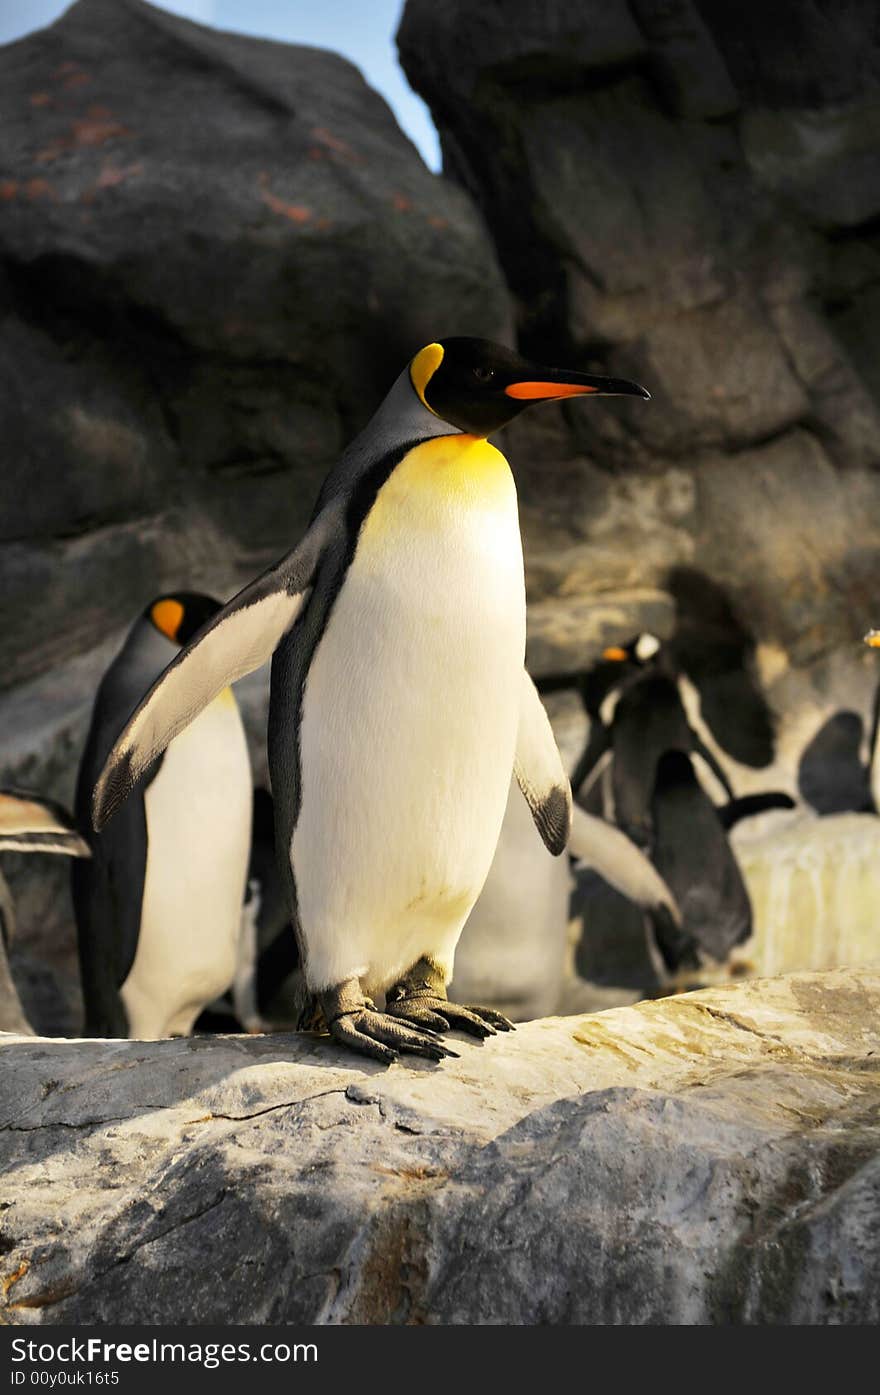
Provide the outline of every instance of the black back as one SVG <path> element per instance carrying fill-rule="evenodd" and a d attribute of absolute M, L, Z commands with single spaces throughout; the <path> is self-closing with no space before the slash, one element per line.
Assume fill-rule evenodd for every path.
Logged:
<path fill-rule="evenodd" d="M 752 927 L 751 906 L 745 883 L 713 803 L 699 784 L 688 754 L 675 750 L 666 752 L 659 761 L 651 805 L 655 833 L 652 860 L 676 898 L 682 915 L 683 936 L 720 963 L 725 961 L 733 947 L 749 937 Z M 667 968 L 674 969 L 678 965 L 667 961 Z"/>
<path fill-rule="evenodd" d="M 822 816 L 848 811 L 871 812 L 874 807 L 870 784 L 870 770 L 862 763 L 861 748 L 864 729 L 862 719 L 855 711 L 843 710 L 830 716 L 803 750 L 798 769 L 798 789 L 804 799 Z"/>
<path fill-rule="evenodd" d="M 616 822 L 623 831 L 643 848 L 651 845 L 651 801 L 659 764 L 664 754 L 671 750 L 690 752 L 695 748 L 695 736 L 688 722 L 676 681 L 665 673 L 648 669 L 625 689 L 616 706 L 612 723 L 613 767 L 612 779 Z"/>
<path fill-rule="evenodd" d="M 119 654 L 107 670 L 97 692 L 90 726 L 78 774 L 75 809 L 78 823 L 90 846 L 92 858 L 74 860 L 71 871 L 87 1035 L 125 1037 L 129 1027 L 119 990 L 131 968 L 137 950 L 147 855 L 147 831 L 144 792 L 161 768 L 162 758 L 156 761 L 149 774 L 100 833 L 93 832 L 91 820 L 92 789 L 117 736 L 149 686 L 177 652 L 177 646 L 158 632 L 148 619 L 142 616 L 133 626 Z"/>

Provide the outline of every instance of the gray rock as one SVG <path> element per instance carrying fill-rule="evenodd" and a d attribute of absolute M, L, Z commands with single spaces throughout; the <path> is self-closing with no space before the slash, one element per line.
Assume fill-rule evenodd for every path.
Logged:
<path fill-rule="evenodd" d="M 586 0 L 575 7 L 563 0 L 492 0 L 477 7 L 465 0 L 437 0 L 431 4 L 407 4 L 396 36 L 403 64 L 413 63 L 431 70 L 438 80 L 443 76 L 455 83 L 456 95 L 470 92 L 481 69 L 490 64 L 499 82 L 516 84 L 526 77 L 544 82 L 581 80 L 592 70 L 631 65 L 644 54 L 645 44 L 625 0 Z"/>
<path fill-rule="evenodd" d="M 0 687 L 21 681 L 95 645 L 165 584 L 203 583 L 223 594 L 298 541 L 323 476 L 416 348 L 448 332 L 509 335 L 509 300 L 481 220 L 463 191 L 428 171 L 380 96 L 338 55 L 208 30 L 136 0 L 79 0 L 54 25 L 0 50 L 0 208 L 0 426 L 11 484 L 0 505 L 0 539 L 9 540 L 0 634 Z"/>
<path fill-rule="evenodd" d="M 578 596 L 552 598 L 532 604 L 528 609 L 527 658 L 530 671 L 538 677 L 577 675 L 593 666 L 607 645 L 623 642 L 644 631 L 666 639 L 674 629 L 674 604 L 667 594 L 646 589 L 639 591 L 622 591 L 588 599 Z"/>
<path fill-rule="evenodd" d="M 806 666 L 832 644 L 858 643 L 876 611 L 874 599 L 880 592 L 880 559 L 873 522 L 880 504 L 880 475 L 870 470 L 837 471 L 813 434 L 798 430 L 762 448 L 726 458 L 706 458 L 697 474 L 697 509 L 701 524 L 696 554 L 708 560 L 707 572 L 724 585 L 757 636 L 781 646 L 796 665 Z"/>
<path fill-rule="evenodd" d="M 880 1318 L 878 1070 L 880 977 L 867 969 L 757 981 L 583 1017 L 539 1020 L 485 1044 L 460 1041 L 461 1057 L 437 1067 L 418 1061 L 382 1070 L 308 1036 L 107 1043 L 5 1038 L 0 1139 L 4 1169 L 4 1252 L 0 1266 L 0 1301 L 6 1323 L 197 1322 L 316 1323 L 872 1323 Z"/>
<path fill-rule="evenodd" d="M 695 3 L 690 0 L 631 0 L 631 7 L 641 30 L 648 42 L 651 72 L 669 106 L 676 115 L 689 119 L 718 119 L 737 111 L 739 99 L 723 58 L 714 43 Z"/>
<path fill-rule="evenodd" d="M 743 14 L 722 0 L 697 0 L 699 11 L 737 87 L 747 103 L 777 108 L 833 107 L 877 90 L 880 70 L 874 26 L 877 14 L 870 0 L 849 0 L 845 5 L 822 3 L 804 5 L 798 0 L 783 0 L 750 12 L 748 24 L 743 23 Z"/>

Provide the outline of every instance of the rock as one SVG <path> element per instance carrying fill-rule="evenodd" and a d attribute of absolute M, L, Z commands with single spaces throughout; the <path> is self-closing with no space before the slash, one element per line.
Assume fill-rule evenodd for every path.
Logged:
<path fill-rule="evenodd" d="M 476 8 L 465 0 L 439 0 L 430 7 L 406 6 L 397 35 L 402 62 L 423 64 L 438 80 L 453 75 L 457 91 L 471 92 L 481 70 L 491 64 L 499 82 L 515 84 L 527 76 L 537 81 L 577 81 L 593 70 L 630 64 L 638 60 L 644 52 L 644 42 L 624 0 L 588 1 L 575 9 L 564 0 L 493 0 Z"/>
<path fill-rule="evenodd" d="M 698 6 L 689 0 L 632 0 L 631 7 L 638 24 L 649 45 L 648 56 L 652 74 L 673 114 L 688 119 L 718 119 L 730 115 L 738 109 L 739 99 L 723 59 L 699 13 Z"/>
<path fill-rule="evenodd" d="M 619 591 L 600 598 L 590 599 L 554 597 L 532 604 L 528 611 L 527 661 L 530 671 L 538 677 L 579 674 L 590 668 L 599 658 L 603 647 L 644 631 L 668 638 L 674 626 L 674 608 L 668 594 L 647 590 Z"/>
<path fill-rule="evenodd" d="M 880 63 L 873 9 L 860 0 L 838 17 L 827 7 L 769 6 L 747 27 L 733 8 L 710 0 L 634 0 L 628 8 L 642 39 L 607 58 L 597 36 L 592 75 L 574 76 L 582 51 L 553 6 L 528 6 L 526 28 L 542 55 L 534 73 L 513 63 L 494 8 L 470 20 L 462 3 L 408 0 L 398 37 L 402 65 L 439 125 L 446 170 L 477 198 L 520 306 L 519 341 L 537 357 L 636 378 L 652 392 L 652 402 L 573 403 L 559 413 L 568 439 L 542 442 L 511 434 L 512 459 L 522 497 L 530 601 L 555 600 L 531 621 L 533 634 L 567 629 L 563 586 L 577 576 L 567 595 L 666 585 L 668 570 L 685 563 L 717 581 L 744 607 L 759 643 L 781 645 L 804 670 L 849 641 L 878 587 L 876 539 L 871 531 L 880 403 L 877 297 L 880 275 L 875 224 L 880 194 L 875 153 Z M 662 518 L 663 531 L 640 524 L 635 498 L 674 475 L 691 505 Z M 601 21 L 600 6 L 577 10 L 585 26 Z"/>
<path fill-rule="evenodd" d="M 583 1017 L 534 1021 L 482 1045 L 461 1039 L 461 1058 L 435 1067 L 419 1060 L 385 1070 L 308 1036 L 179 1040 L 160 1043 L 59 1042 L 6 1038 L 3 1081 L 4 1247 L 0 1275 L 4 1320 L 10 1324 L 141 1322 L 240 1323 L 871 1323 L 880 1320 L 878 1072 L 880 977 L 867 969 L 752 982 Z"/>
<path fill-rule="evenodd" d="M 838 472 L 812 433 L 799 430 L 759 449 L 724 458 L 706 458 L 696 474 L 697 512 L 701 525 L 694 556 L 706 558 L 708 575 L 723 585 L 753 632 L 762 641 L 780 645 L 794 664 L 805 667 L 832 643 L 843 646 L 859 641 L 876 613 L 875 597 L 880 593 L 880 555 L 869 526 L 880 503 L 880 475 L 867 469 Z"/>
<path fill-rule="evenodd" d="M 610 356 L 611 367 L 650 384 L 654 399 L 646 412 L 630 414 L 634 431 L 654 450 L 666 456 L 688 454 L 719 445 L 734 449 L 782 432 L 800 422 L 808 414 L 809 402 L 803 386 L 795 376 L 778 338 L 767 323 L 764 313 L 745 294 L 716 306 L 708 306 L 684 317 L 669 312 L 638 341 Z M 735 356 L 725 351 L 730 344 L 736 344 Z"/>
<path fill-rule="evenodd" d="M 0 687 L 19 682 L 93 646 L 162 588 L 207 577 L 222 595 L 299 540 L 323 476 L 416 348 L 448 331 L 506 337 L 511 322 L 507 294 L 481 220 L 462 190 L 429 172 L 381 99 L 340 56 L 206 29 L 137 0 L 79 0 L 53 25 L 0 50 L 0 111 L 5 137 L 0 163 L 0 421 L 12 484 L 0 503 L 0 537 L 10 543 L 0 640 Z"/>

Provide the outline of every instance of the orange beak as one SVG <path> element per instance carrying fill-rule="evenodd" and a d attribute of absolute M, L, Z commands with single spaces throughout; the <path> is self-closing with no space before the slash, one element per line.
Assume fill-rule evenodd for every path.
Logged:
<path fill-rule="evenodd" d="M 541 378 L 511 383 L 504 390 L 506 395 L 516 400 L 544 401 L 589 394 L 606 396 L 627 395 L 650 399 L 648 391 L 639 384 L 627 380 L 588 375 L 562 370 L 539 370 L 542 374 Z"/>
<path fill-rule="evenodd" d="M 523 382 L 510 385 L 505 390 L 506 395 L 517 400 L 550 399 L 562 398 L 598 392 L 596 388 L 591 386 L 572 384 L 555 384 L 547 382 Z"/>
<path fill-rule="evenodd" d="M 618 646 L 610 646 L 603 650 L 602 655 L 602 659 L 607 661 L 622 662 L 626 661 L 629 657 L 626 650 Z"/>

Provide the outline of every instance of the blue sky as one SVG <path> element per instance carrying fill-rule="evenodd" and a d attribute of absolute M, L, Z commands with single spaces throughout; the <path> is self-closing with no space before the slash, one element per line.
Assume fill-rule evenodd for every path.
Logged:
<path fill-rule="evenodd" d="M 161 8 L 216 27 L 286 41 L 333 49 L 353 61 L 393 108 L 400 126 L 418 147 L 431 170 L 440 169 L 439 141 L 425 106 L 410 89 L 397 62 L 394 38 L 404 0 L 164 0 Z M 54 21 L 67 8 L 71 0 L 0 0 L 0 45 Z"/>

